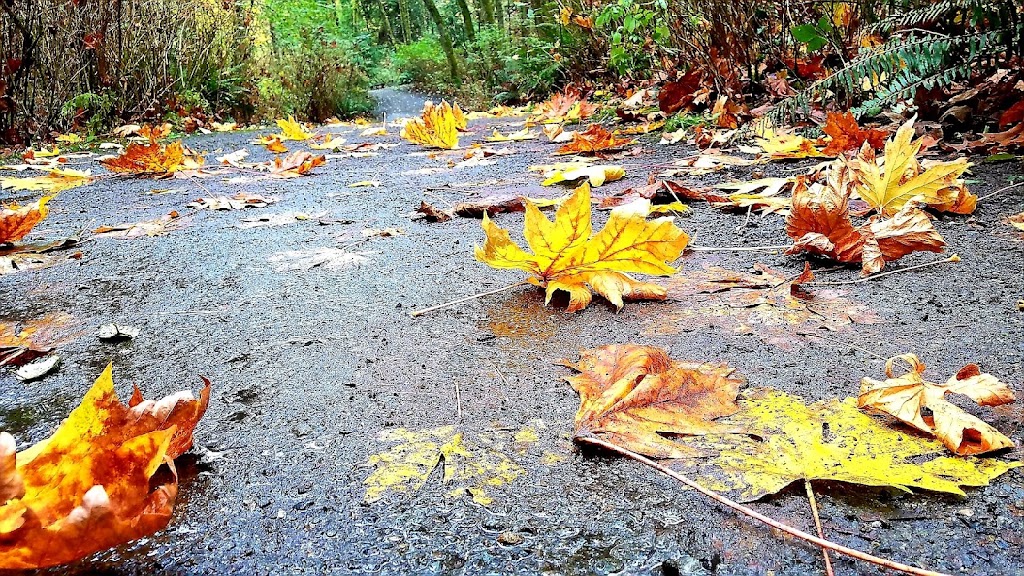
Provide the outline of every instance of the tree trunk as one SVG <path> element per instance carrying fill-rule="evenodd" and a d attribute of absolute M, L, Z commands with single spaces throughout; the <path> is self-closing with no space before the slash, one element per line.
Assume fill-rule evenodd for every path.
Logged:
<path fill-rule="evenodd" d="M 494 8 L 494 21 L 498 28 L 505 32 L 505 8 L 503 4 L 502 0 L 493 0 Z"/>
<path fill-rule="evenodd" d="M 409 8 L 409 0 L 399 0 L 399 4 L 401 23 L 402 24 L 403 38 L 406 43 L 412 42 L 412 30 L 410 13 Z"/>
<path fill-rule="evenodd" d="M 438 31 L 439 40 L 441 44 L 450 68 L 450 74 L 453 81 L 458 82 L 459 78 L 459 73 L 458 66 L 452 42 L 436 4 L 434 0 L 423 0 L 425 8 Z"/>
<path fill-rule="evenodd" d="M 470 9 L 466 0 L 456 0 L 462 16 L 467 37 L 470 42 L 475 42 L 475 32 L 473 27 L 472 16 Z"/>
<path fill-rule="evenodd" d="M 495 5 L 493 0 L 478 0 L 480 8 L 481 16 L 479 19 L 482 25 L 489 25 L 493 26 L 495 23 Z"/>
<path fill-rule="evenodd" d="M 381 0 L 376 0 L 381 14 L 382 26 L 391 46 L 396 45 L 396 37 L 393 31 L 385 3 Z"/>

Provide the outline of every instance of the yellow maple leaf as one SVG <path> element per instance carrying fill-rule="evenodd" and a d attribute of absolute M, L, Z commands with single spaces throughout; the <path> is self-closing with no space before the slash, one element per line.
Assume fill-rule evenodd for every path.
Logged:
<path fill-rule="evenodd" d="M 819 157 L 825 155 L 816 147 L 814 142 L 800 135 L 776 132 L 770 127 L 764 127 L 761 132 L 763 137 L 754 140 L 770 158 L 774 160 L 797 159 Z"/>
<path fill-rule="evenodd" d="M 89 172 L 67 169 L 53 169 L 45 175 L 33 177 L 15 178 L 0 178 L 0 189 L 27 190 L 35 190 L 55 193 L 90 183 L 93 179 Z"/>
<path fill-rule="evenodd" d="M 445 100 L 439 106 L 427 101 L 420 118 L 411 120 L 404 125 L 401 131 L 401 136 L 408 141 L 420 145 L 445 149 L 455 149 L 458 145 L 458 132 L 460 124 L 465 127 L 466 121 L 460 110 L 456 115 L 457 105 L 454 110 Z"/>
<path fill-rule="evenodd" d="M 562 163 L 549 166 L 541 166 L 535 168 L 544 168 L 543 172 L 546 177 L 541 186 L 550 186 L 557 183 L 566 182 L 571 182 L 586 178 L 591 186 L 598 187 L 608 182 L 619 180 L 625 176 L 624 167 L 617 165 L 594 165 L 574 163 Z"/>
<path fill-rule="evenodd" d="M 306 131 L 302 124 L 297 122 L 291 114 L 287 120 L 280 119 L 276 120 L 276 124 L 280 128 L 282 132 L 280 136 L 280 140 L 288 140 L 305 141 L 312 137 L 312 133 Z"/>
<path fill-rule="evenodd" d="M 29 233 L 33 227 L 45 218 L 48 213 L 47 203 L 54 197 L 50 196 L 44 196 L 34 203 L 24 206 L 14 205 L 0 208 L 0 245 L 19 240 Z"/>
<path fill-rule="evenodd" d="M 913 201 L 929 205 L 933 207 L 961 213 L 973 212 L 977 198 L 967 192 L 959 178 L 971 166 L 965 157 L 947 162 L 936 162 L 926 169 L 915 159 L 922 146 L 922 139 L 914 140 L 913 118 L 897 130 L 893 138 L 886 142 L 883 163 L 879 165 L 873 148 L 866 144 L 850 165 L 856 177 L 856 191 L 862 199 L 885 216 L 893 215 L 909 202 Z"/>
<path fill-rule="evenodd" d="M 749 501 L 774 493 L 799 480 L 837 481 L 867 486 L 890 487 L 909 492 L 911 487 L 965 496 L 962 486 L 985 486 L 994 478 L 1022 464 L 991 459 L 948 456 L 941 442 L 891 427 L 860 411 L 853 398 L 805 404 L 798 398 L 777 390 L 759 389 L 746 392 L 739 412 L 719 423 L 742 427 L 746 433 L 757 438 L 736 434 L 687 438 L 687 444 L 695 449 L 715 453 L 714 457 L 679 461 L 704 487 L 721 492 L 734 492 L 740 500 Z"/>
<path fill-rule="evenodd" d="M 666 292 L 662 286 L 633 279 L 628 273 L 633 272 L 655 275 L 671 275 L 677 270 L 667 264 L 679 257 L 689 240 L 689 236 L 675 225 L 672 216 L 646 220 L 651 204 L 645 199 L 613 209 L 604 228 L 592 236 L 590 185 L 584 183 L 557 210 L 554 221 L 549 220 L 535 204 L 525 200 L 524 236 L 533 253 L 527 253 L 511 240 L 508 231 L 499 227 L 485 214 L 482 224 L 486 237 L 484 245 L 475 247 L 475 255 L 478 260 L 498 269 L 522 269 L 532 274 L 526 281 L 546 289 L 546 302 L 559 290 L 569 293 L 568 312 L 584 309 L 592 299 L 593 290 L 621 309 L 624 298 L 645 299 L 664 299 Z"/>
<path fill-rule="evenodd" d="M 155 175 L 169 174 L 181 170 L 199 168 L 203 163 L 203 157 L 189 155 L 180 141 L 165 145 L 153 142 L 146 144 L 130 143 L 121 156 L 101 161 L 102 165 L 112 172 L 137 174 L 142 175 L 150 174 Z"/>

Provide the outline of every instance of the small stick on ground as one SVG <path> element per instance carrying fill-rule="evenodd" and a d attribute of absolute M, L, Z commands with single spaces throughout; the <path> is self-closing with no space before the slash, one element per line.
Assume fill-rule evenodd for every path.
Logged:
<path fill-rule="evenodd" d="M 960 262 L 961 259 L 956 253 L 944 259 L 881 273 L 868 276 L 854 280 L 833 282 L 808 282 L 800 285 L 803 286 L 830 286 L 849 285 L 867 282 L 883 277 L 898 273 L 911 271 L 949 262 Z"/>
<path fill-rule="evenodd" d="M 1024 182 L 1019 182 L 1002 188 L 986 195 L 978 198 L 976 202 L 980 202 L 996 196 L 1005 192 L 1019 187 L 1024 186 Z"/>
<path fill-rule="evenodd" d="M 452 301 L 411 312 L 410 315 L 413 317 L 417 317 L 429 312 L 439 309 L 449 307 L 460 303 L 490 295 L 528 284 L 528 281 L 521 281 L 504 287 L 489 291 L 475 294 Z"/>
<path fill-rule="evenodd" d="M 584 436 L 574 438 L 580 442 L 602 447 L 642 463 L 676 480 L 710 498 L 732 509 L 807 542 L 870 563 L 917 576 L 951 576 L 946 574 L 919 568 L 882 558 L 823 539 L 780 522 L 708 489 L 663 465 L 640 454 L 594 436 Z"/>
<path fill-rule="evenodd" d="M 783 250 L 791 248 L 791 245 L 771 246 L 734 247 L 707 247 L 691 245 L 685 249 L 691 251 L 714 252 L 730 252 L 753 251 L 764 251 Z"/>
<path fill-rule="evenodd" d="M 456 405 L 457 411 L 457 418 L 460 423 L 462 418 L 461 401 L 461 393 L 459 384 L 457 380 L 455 380 Z"/>
<path fill-rule="evenodd" d="M 819 515 L 817 501 L 811 484 L 809 480 L 805 479 L 804 483 L 818 536 L 822 539 L 825 539 Z M 822 548 L 822 552 L 827 576 L 834 576 L 833 567 L 827 549 Z"/>

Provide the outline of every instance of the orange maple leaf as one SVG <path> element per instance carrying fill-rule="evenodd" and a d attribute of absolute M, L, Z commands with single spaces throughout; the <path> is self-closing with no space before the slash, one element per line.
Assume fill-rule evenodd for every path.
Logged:
<path fill-rule="evenodd" d="M 161 175 L 170 174 L 181 169 L 194 169 L 200 167 L 203 163 L 202 157 L 187 155 L 182 143 L 178 141 L 168 145 L 162 145 L 154 142 L 147 144 L 130 143 L 121 156 L 101 161 L 103 165 L 113 172 L 143 175 Z"/>
<path fill-rule="evenodd" d="M 24 206 L 13 205 L 9 206 L 0 206 L 0 245 L 7 243 L 18 241 L 30 232 L 34 226 L 44 219 L 48 213 L 47 203 L 55 196 L 44 196 L 34 203 Z"/>
<path fill-rule="evenodd" d="M 270 166 L 270 171 L 274 176 L 290 178 L 309 174 L 313 168 L 325 164 L 327 159 L 322 155 L 317 156 L 305 151 L 297 151 L 283 158 L 279 157 L 275 158 L 272 166 Z"/>
<path fill-rule="evenodd" d="M 574 133 L 570 142 L 560 147 L 555 154 L 562 155 L 580 153 L 593 153 L 606 150 L 613 150 L 636 142 L 636 139 L 624 138 L 619 138 L 599 124 L 591 124 L 586 131 Z"/>
<path fill-rule="evenodd" d="M 743 379 L 734 374 L 735 370 L 724 364 L 673 361 L 664 349 L 633 344 L 622 344 L 581 351 L 581 360 L 576 364 L 563 360 L 562 365 L 577 370 L 581 374 L 565 378 L 580 395 L 580 406 L 576 414 L 574 439 L 599 438 L 635 452 L 656 458 L 679 458 L 699 456 L 701 452 L 670 440 L 663 434 L 697 435 L 738 431 L 735 426 L 713 423 L 712 419 L 733 414 L 739 410 L 736 400 Z"/>
<path fill-rule="evenodd" d="M 154 401 L 144 401 L 137 389 L 127 406 L 122 404 L 115 393 L 109 364 L 80 404 L 52 436 L 16 454 L 13 436 L 0 432 L 0 546 L 0 569 L 30 569 L 67 563 L 108 548 L 151 534 L 165 527 L 170 519 L 178 487 L 173 465 L 169 480 L 149 486 L 158 468 L 191 448 L 193 430 L 208 406 L 210 391 L 209 381 L 196 400 L 188 390 Z"/>
<path fill-rule="evenodd" d="M 837 156 L 849 151 L 859 150 L 865 142 L 875 149 L 884 148 L 888 135 L 886 131 L 872 128 L 864 130 L 858 126 L 855 116 L 849 112 L 838 113 L 828 112 L 826 126 L 822 130 L 826 135 L 831 136 L 831 140 L 822 152 L 825 156 Z"/>

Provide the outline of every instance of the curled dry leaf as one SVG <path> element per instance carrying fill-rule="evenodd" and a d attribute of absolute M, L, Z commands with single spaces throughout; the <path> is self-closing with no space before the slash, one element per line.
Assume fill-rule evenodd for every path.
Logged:
<path fill-rule="evenodd" d="M 200 198 L 188 204 L 188 207 L 199 209 L 220 210 L 239 210 L 247 208 L 261 208 L 277 202 L 277 198 L 239 192 L 233 196 L 229 197 L 225 196 L 218 196 L 206 198 Z"/>
<path fill-rule="evenodd" d="M 144 400 L 137 388 L 126 407 L 115 394 L 109 364 L 86 395 L 52 436 L 16 454 L 13 436 L 0 434 L 0 564 L 2 569 L 29 569 L 68 563 L 99 551 L 152 534 L 168 525 L 177 492 L 176 476 L 154 481 L 154 474 L 162 464 L 171 462 L 191 447 L 193 430 L 209 406 L 210 386 L 208 381 L 197 400 L 188 390 L 158 400 Z"/>
<path fill-rule="evenodd" d="M 52 169 L 46 175 L 40 176 L 20 178 L 0 178 L 0 189 L 27 190 L 35 190 L 48 192 L 53 194 L 90 183 L 94 180 L 89 171 L 82 171 L 67 169 Z"/>
<path fill-rule="evenodd" d="M 875 216 L 862 226 L 855 228 L 850 220 L 848 202 L 851 187 L 832 183 L 826 186 L 816 184 L 808 187 L 803 179 L 798 179 L 793 192 L 791 213 L 786 217 L 786 231 L 795 244 L 786 252 L 791 254 L 805 251 L 848 263 L 862 262 L 863 275 L 879 272 L 886 263 L 916 251 L 942 252 L 945 241 L 934 228 L 927 214 L 910 204 L 888 220 Z"/>
<path fill-rule="evenodd" d="M 559 155 L 574 154 L 591 154 L 602 151 L 618 149 L 637 141 L 630 138 L 620 138 L 599 124 L 592 124 L 583 132 L 574 133 L 571 141 L 558 148 L 555 154 Z"/>
<path fill-rule="evenodd" d="M 798 398 L 776 390 L 761 389 L 746 392 L 740 402 L 740 411 L 720 424 L 742 427 L 749 437 L 736 434 L 687 438 L 687 445 L 715 455 L 705 459 L 682 460 L 675 463 L 707 488 L 720 492 L 733 492 L 738 500 L 751 501 L 778 492 L 794 482 L 805 480 L 835 481 L 866 486 L 891 487 L 908 492 L 913 488 L 964 495 L 962 487 L 986 486 L 993 479 L 1022 464 L 982 458 L 948 456 L 940 442 L 890 427 L 857 409 L 854 399 L 834 400 L 806 405 Z"/>
<path fill-rule="evenodd" d="M 443 149 L 454 149 L 458 147 L 458 131 L 466 127 L 466 121 L 460 110 L 457 114 L 458 107 L 453 108 L 445 101 L 436 106 L 428 100 L 425 104 L 420 118 L 411 120 L 404 125 L 401 131 L 401 137 L 415 144 Z"/>
<path fill-rule="evenodd" d="M 848 152 L 859 150 L 865 143 L 873 149 L 881 149 L 885 144 L 888 137 L 888 132 L 876 128 L 863 129 L 858 125 L 856 118 L 850 111 L 845 112 L 828 112 L 826 122 L 822 131 L 831 138 L 824 150 L 822 150 L 822 155 L 835 157 Z"/>
<path fill-rule="evenodd" d="M 645 329 L 646 334 L 670 334 L 713 327 L 735 335 L 753 335 L 768 343 L 784 350 L 791 350 L 805 346 L 822 330 L 847 331 L 853 323 L 866 324 L 879 322 L 878 316 L 865 305 L 847 299 L 841 291 L 822 289 L 807 291 L 801 285 L 814 279 L 806 262 L 803 271 L 794 275 L 772 270 L 761 264 L 755 265 L 755 272 L 740 272 L 714 267 L 679 274 L 666 281 L 667 297 L 674 305 L 649 322 Z"/>
<path fill-rule="evenodd" d="M 885 144 L 885 153 L 880 165 L 873 148 L 866 142 L 857 157 L 850 162 L 856 193 L 866 202 L 884 216 L 891 216 L 908 204 L 913 202 L 927 205 L 937 210 L 966 214 L 974 211 L 977 197 L 969 193 L 960 177 L 970 165 L 965 157 L 947 162 L 936 162 L 925 168 L 916 158 L 922 146 L 922 139 L 914 141 L 913 118 L 899 128 L 893 138 Z"/>
<path fill-rule="evenodd" d="M 43 196 L 34 203 L 23 206 L 14 205 L 0 206 L 0 245 L 20 240 L 30 232 L 32 228 L 44 219 L 48 213 L 47 204 L 54 196 Z"/>
<path fill-rule="evenodd" d="M 527 281 L 546 290 L 546 303 L 558 291 L 565 291 L 570 297 L 568 311 L 573 312 L 583 309 L 591 302 L 593 290 L 621 309 L 624 299 L 665 299 L 665 290 L 661 286 L 636 280 L 626 273 L 633 272 L 655 275 L 670 275 L 677 271 L 666 263 L 677 259 L 688 242 L 689 236 L 674 225 L 672 216 L 647 220 L 650 202 L 643 200 L 614 209 L 603 229 L 592 236 L 590 185 L 583 184 L 558 209 L 552 223 L 533 202 L 527 201 L 524 234 L 533 254 L 527 253 L 511 240 L 508 231 L 498 227 L 485 215 L 482 224 L 486 237 L 484 245 L 475 247 L 476 258 L 492 267 L 500 269 L 520 269 L 531 273 Z"/>
<path fill-rule="evenodd" d="M 580 91 L 568 86 L 563 92 L 553 94 L 549 100 L 538 105 L 527 121 L 527 125 L 538 124 L 557 124 L 578 122 L 588 118 L 596 111 L 597 106 L 588 102 L 582 98 Z"/>
<path fill-rule="evenodd" d="M 328 150 L 337 151 L 343 147 L 347 142 L 345 138 L 331 134 L 322 142 L 309 144 L 311 149 L 320 150 Z"/>
<path fill-rule="evenodd" d="M 192 217 L 181 217 L 177 211 L 173 211 L 156 219 L 133 223 L 129 223 L 110 226 L 102 226 L 94 230 L 97 237 L 103 237 L 127 240 L 145 237 L 151 237 L 163 235 L 175 230 L 181 229 L 191 224 Z"/>
<path fill-rule="evenodd" d="M 461 496 L 468 493 L 476 503 L 486 506 L 494 502 L 487 490 L 510 483 L 526 472 L 501 450 L 512 450 L 515 440 L 524 436 L 524 431 L 532 432 L 536 439 L 536 431 L 526 426 L 514 435 L 504 431 L 487 432 L 468 436 L 453 425 L 436 428 L 417 431 L 401 428 L 380 433 L 378 440 L 397 444 L 390 449 L 370 456 L 365 465 L 375 469 L 364 481 L 366 488 L 365 501 L 372 502 L 382 499 L 389 493 L 407 493 L 417 491 L 424 486 L 436 469 L 441 468 L 440 480 L 448 489 L 449 496 Z"/>
<path fill-rule="evenodd" d="M 200 168 L 203 163 L 203 157 L 187 154 L 181 142 L 179 141 L 168 145 L 164 145 L 153 142 L 146 144 L 130 143 L 121 155 L 117 157 L 104 160 L 100 163 L 112 172 L 142 175 L 164 175 L 173 173 L 180 170 L 190 170 Z"/>
<path fill-rule="evenodd" d="M 578 371 L 578 375 L 565 378 L 580 395 L 580 406 L 575 417 L 574 440 L 596 437 L 635 452 L 655 458 L 683 458 L 701 456 L 701 452 L 670 440 L 667 436 L 736 432 L 737 428 L 716 423 L 711 420 L 735 413 L 738 409 L 736 398 L 743 379 L 734 374 L 735 370 L 724 364 L 673 361 L 663 349 L 632 344 L 623 344 L 582 351 L 580 361 L 574 364 L 564 359 L 560 364 Z"/>
<path fill-rule="evenodd" d="M 261 167 L 268 169 L 273 176 L 284 178 L 290 178 L 302 176 L 310 174 L 313 169 L 326 163 L 326 158 L 322 155 L 317 156 L 305 151 L 297 151 L 283 158 L 279 157 L 274 158 L 273 163 L 264 163 Z"/>
<path fill-rule="evenodd" d="M 858 407 L 887 414 L 921 431 L 936 436 L 952 452 L 959 455 L 980 454 L 1014 446 L 1013 442 L 993 427 L 946 400 L 947 393 L 966 396 L 981 406 L 997 406 L 1013 402 L 1015 398 L 1009 387 L 990 374 L 982 373 L 976 364 L 969 364 L 943 384 L 928 382 L 922 376 L 926 367 L 916 355 L 910 353 L 888 359 L 886 363 L 886 380 L 880 381 L 869 378 L 862 379 Z M 909 364 L 911 371 L 897 377 L 894 371 L 897 359 Z"/>
<path fill-rule="evenodd" d="M 713 173 L 733 167 L 748 166 L 763 163 L 764 159 L 748 159 L 735 156 L 716 153 L 702 153 L 674 161 L 674 166 L 658 175 L 663 178 L 670 178 L 678 175 L 695 176 L 700 176 Z"/>
<path fill-rule="evenodd" d="M 29 243 L 20 243 L 6 247 L 0 247 L 0 275 L 13 273 L 19 271 L 45 268 L 72 260 L 82 258 L 82 252 L 62 252 L 63 249 L 69 248 L 77 245 L 80 240 L 76 236 L 54 240 Z"/>
<path fill-rule="evenodd" d="M 634 188 L 629 188 L 617 193 L 601 198 L 598 204 L 598 209 L 608 209 L 627 204 L 640 199 L 646 199 L 655 204 L 663 204 L 691 200 L 713 202 L 728 202 L 729 198 L 717 195 L 693 188 L 673 180 L 659 180 L 649 184 Z"/>
<path fill-rule="evenodd" d="M 527 128 L 524 128 L 516 132 L 509 133 L 508 135 L 503 135 L 495 128 L 491 136 L 485 139 L 488 142 L 499 142 L 520 141 L 536 139 L 539 134 Z"/>
<path fill-rule="evenodd" d="M 423 216 L 421 217 L 429 222 L 444 222 L 451 220 L 452 216 L 448 213 L 424 201 L 421 201 L 421 206 L 415 211 Z"/>

